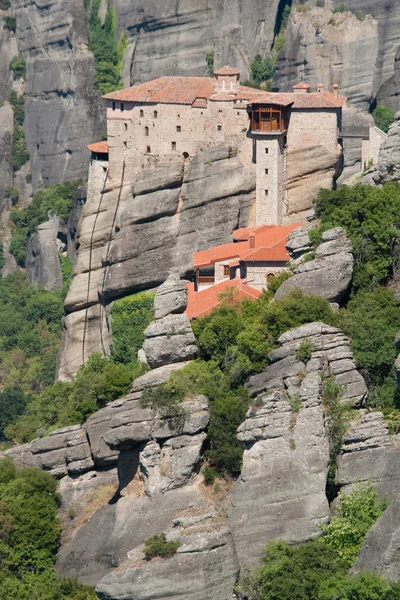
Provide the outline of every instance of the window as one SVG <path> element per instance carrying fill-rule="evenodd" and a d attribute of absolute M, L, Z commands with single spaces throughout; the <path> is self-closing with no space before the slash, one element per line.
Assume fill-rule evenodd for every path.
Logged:
<path fill-rule="evenodd" d="M 171 143 L 172 151 L 174 151 L 176 150 L 176 142 L 173 142 Z"/>
<path fill-rule="evenodd" d="M 124 144 L 125 149 L 127 146 L 127 142 L 126 141 L 123 142 Z"/>
<path fill-rule="evenodd" d="M 224 265 L 224 277 L 230 277 L 230 269 L 229 265 Z"/>
<path fill-rule="evenodd" d="M 269 153 L 269 149 L 267 146 L 265 149 L 265 153 L 268 154 Z"/>
<path fill-rule="evenodd" d="M 141 108 L 140 113 L 140 117 L 144 117 L 144 112 Z"/>
<path fill-rule="evenodd" d="M 218 125 L 217 127 L 218 131 L 222 131 L 222 125 Z"/>
<path fill-rule="evenodd" d="M 181 126 L 177 126 L 176 128 L 177 132 L 181 132 Z"/>
<path fill-rule="evenodd" d="M 128 127 L 127 123 L 124 123 L 124 125 L 125 131 L 126 131 Z"/>
<path fill-rule="evenodd" d="M 145 130 L 145 136 L 149 136 L 149 129 L 146 125 Z"/>
<path fill-rule="evenodd" d="M 153 115 L 155 120 L 156 119 L 158 118 L 158 112 L 156 111 L 154 111 Z"/>
<path fill-rule="evenodd" d="M 121 102 L 120 107 L 121 112 L 125 111 L 124 110 L 124 103 Z"/>
<path fill-rule="evenodd" d="M 148 145 L 146 151 L 148 154 L 151 153 L 151 147 L 149 146 Z"/>
<path fill-rule="evenodd" d="M 265 196 L 268 196 L 268 189 L 266 189 L 265 192 Z"/>
<path fill-rule="evenodd" d="M 269 169 L 267 168 L 265 168 L 265 174 L 268 175 L 269 171 Z"/>
<path fill-rule="evenodd" d="M 112 110 L 115 111 L 116 107 L 116 103 L 114 100 L 112 103 Z"/>

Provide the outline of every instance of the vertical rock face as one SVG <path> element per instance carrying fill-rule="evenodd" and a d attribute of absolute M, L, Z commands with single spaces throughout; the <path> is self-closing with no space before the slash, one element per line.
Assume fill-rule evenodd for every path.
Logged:
<path fill-rule="evenodd" d="M 4 105 L 0 107 L 0 186 L 0 215 L 5 207 L 4 200 L 4 191 L 7 186 L 12 185 L 13 180 L 12 157 L 12 146 L 13 124 L 13 112 L 11 107 L 7 102 Z"/>
<path fill-rule="evenodd" d="M 35 190 L 41 180 L 44 185 L 86 177 L 89 155 L 86 145 L 99 137 L 104 125 L 104 111 L 98 96 L 93 91 L 94 59 L 87 46 L 86 14 L 81 0 L 73 0 L 67 3 L 60 0 L 38 0 L 14 0 L 13 7 L 17 22 L 17 34 L 19 49 L 26 62 L 25 103 L 25 130 L 27 146 L 31 157 L 33 185 Z"/>
<path fill-rule="evenodd" d="M 245 445 L 241 475 L 234 485 L 230 498 L 229 521 L 241 566 L 253 565 L 260 559 L 263 547 L 270 539 L 284 539 L 294 543 L 304 542 L 320 534 L 320 525 L 329 520 L 329 507 L 325 492 L 329 458 L 329 443 L 325 428 L 322 401 L 322 374 L 333 377 L 343 386 L 343 401 L 357 404 L 366 392 L 365 382 L 356 370 L 349 347 L 349 340 L 337 329 L 321 323 L 312 323 L 284 333 L 279 340 L 281 347 L 270 354 L 271 365 L 263 372 L 250 378 L 248 385 L 250 393 L 255 399 L 238 431 L 238 437 Z M 306 364 L 297 358 L 297 350 L 305 339 L 312 348 L 311 356 Z"/>
<path fill-rule="evenodd" d="M 27 270 L 27 277 L 31 284 L 43 286 L 46 290 L 53 291 L 61 289 L 63 284 L 59 255 L 58 241 L 57 237 L 59 228 L 59 220 L 55 218 L 39 225 L 37 232 L 33 234 L 29 240 L 28 245 L 26 264 Z"/>
<path fill-rule="evenodd" d="M 161 3 L 156 0 L 117 0 L 113 3 L 117 11 L 119 27 L 125 26 L 132 45 L 126 54 L 126 70 L 127 78 L 134 82 L 145 81 L 163 75 L 203 75 L 207 74 L 206 52 L 213 50 L 215 54 L 215 67 L 230 63 L 240 69 L 244 80 L 249 76 L 249 58 L 259 53 L 266 54 L 272 45 L 280 6 L 279 0 L 253 0 L 242 2 L 238 0 L 220 1 L 216 0 L 195 2 L 184 2 L 172 0 L 165 0 Z"/>
<path fill-rule="evenodd" d="M 382 145 L 379 153 L 378 174 L 379 183 L 384 183 L 388 181 L 400 181 L 400 112 L 397 112 L 395 116 L 395 120 L 389 129 L 387 138 Z"/>

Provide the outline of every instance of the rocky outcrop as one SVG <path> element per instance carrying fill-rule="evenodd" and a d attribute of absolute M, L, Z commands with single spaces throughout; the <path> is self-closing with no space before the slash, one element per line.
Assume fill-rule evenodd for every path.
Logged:
<path fill-rule="evenodd" d="M 398 498 L 388 507 L 371 528 L 365 538 L 359 554 L 358 558 L 352 571 L 356 572 L 361 570 L 366 571 L 375 571 L 382 575 L 390 581 L 398 581 L 400 578 L 400 560 L 399 553 L 400 531 L 399 525 L 400 521 L 400 498 Z"/>
<path fill-rule="evenodd" d="M 94 58 L 87 46 L 87 18 L 83 3 L 77 0 L 67 3 L 57 0 L 45 1 L 13 0 L 13 11 L 17 21 L 16 33 L 20 52 L 24 57 L 26 65 L 25 92 L 26 96 L 24 129 L 32 166 L 32 179 L 34 190 L 38 189 L 39 181 L 46 185 L 86 177 L 89 157 L 87 145 L 100 137 L 104 124 L 104 111 L 98 94 L 93 91 L 94 71 Z"/>
<path fill-rule="evenodd" d="M 340 303 L 350 287 L 353 273 L 353 263 L 352 246 L 342 228 L 335 228 L 322 233 L 322 242 L 316 249 L 314 259 L 305 261 L 300 258 L 296 261 L 297 266 L 293 269 L 293 275 L 280 286 L 275 295 L 275 299 L 280 299 L 295 289 L 300 289 L 307 294 L 319 295 L 331 302 Z M 300 230 L 295 230 L 288 239 L 288 251 L 295 249 L 295 256 L 301 256 L 300 248 L 307 250 L 307 242 L 305 232 Z"/>
<path fill-rule="evenodd" d="M 345 438 L 341 453 L 337 460 L 336 484 L 340 486 L 350 486 L 359 482 L 371 482 L 380 494 L 390 499 L 395 498 L 400 490 L 400 476 L 398 470 L 398 462 L 400 458 L 400 450 L 398 442 L 398 436 L 389 435 L 387 424 L 382 413 L 378 412 L 374 413 L 362 412 L 360 420 L 355 423 Z"/>
<path fill-rule="evenodd" d="M 54 291 L 62 288 L 63 283 L 59 255 L 58 233 L 59 227 L 59 222 L 58 218 L 53 218 L 48 221 L 39 225 L 37 231 L 30 238 L 28 244 L 26 264 L 28 280 L 34 285 L 41 285 L 47 290 Z"/>
<path fill-rule="evenodd" d="M 82 363 L 84 352 L 104 351 L 106 329 L 100 319 L 105 305 L 115 298 L 162 284 L 173 268 L 183 277 L 193 270 L 192 252 L 230 241 L 233 229 L 251 223 L 254 201 L 255 173 L 253 168 L 245 168 L 236 155 L 236 148 L 223 144 L 201 152 L 191 160 L 175 159 L 140 174 L 132 184 L 119 189 L 110 187 L 103 195 L 93 194 L 84 205 L 75 243 L 79 246 L 74 266 L 74 276 L 66 301 L 66 311 L 73 313 L 65 318 L 65 331 L 60 355 L 58 377 L 64 379 L 71 378 Z M 157 316 L 168 310 L 179 315 L 180 305 L 183 301 L 182 288 L 172 292 L 176 296 L 171 302 L 178 304 L 163 310 L 163 292 L 159 297 L 160 307 L 156 307 Z M 83 338 L 87 307 L 92 317 L 91 342 Z M 191 354 L 184 354 L 174 360 L 187 360 Z"/>
<path fill-rule="evenodd" d="M 374 177 L 377 183 L 384 183 L 388 181 L 400 181 L 400 112 L 397 112 L 395 116 L 395 120 L 389 129 L 387 138 L 382 145 L 379 152 L 378 173 L 379 176 Z"/>
<path fill-rule="evenodd" d="M 329 507 L 325 492 L 329 458 L 329 443 L 325 429 L 321 374 L 332 377 L 343 386 L 342 401 L 358 405 L 366 395 L 366 386 L 353 361 L 348 339 L 337 329 L 321 323 L 310 323 L 285 333 L 279 339 L 280 347 L 269 355 L 272 363 L 261 373 L 250 378 L 248 388 L 254 401 L 237 433 L 245 448 L 241 475 L 234 485 L 230 498 L 229 521 L 241 566 L 257 563 L 267 541 L 271 539 L 285 539 L 293 543 L 303 542 L 319 535 L 321 524 L 329 520 Z M 305 364 L 297 356 L 297 352 L 303 340 L 308 340 L 312 348 L 311 358 Z"/>
<path fill-rule="evenodd" d="M 137 547 L 128 552 L 128 559 L 121 569 L 112 573 L 101 580 L 96 589 L 99 598 L 106 600 L 116 600 L 140 598 L 146 600 L 169 598 L 175 599 L 206 600 L 213 598 L 228 600 L 232 599 L 232 590 L 238 576 L 239 570 L 230 532 L 223 520 L 213 511 L 204 513 L 200 510 L 194 515 L 187 515 L 174 519 L 172 528 L 168 533 L 167 539 L 173 539 L 180 544 L 176 554 L 168 560 L 144 560 L 142 547 Z M 173 571 L 178 576 L 171 578 Z"/>
<path fill-rule="evenodd" d="M 13 448 L 4 452 L 4 456 L 10 456 L 18 467 L 25 467 L 36 466 L 48 470 L 52 475 L 61 476 L 69 474 L 78 474 L 92 469 L 94 465 L 91 455 L 90 447 L 85 432 L 80 425 L 76 425 L 54 431 L 46 437 L 37 439 L 30 443 Z"/>
<path fill-rule="evenodd" d="M 197 356 L 197 348 L 194 336 L 191 327 L 189 319 L 186 314 L 181 314 L 177 315 L 168 315 L 150 324 L 144 332 L 145 340 L 143 347 L 145 353 L 147 364 L 152 368 L 156 368 L 166 364 L 191 360 Z"/>

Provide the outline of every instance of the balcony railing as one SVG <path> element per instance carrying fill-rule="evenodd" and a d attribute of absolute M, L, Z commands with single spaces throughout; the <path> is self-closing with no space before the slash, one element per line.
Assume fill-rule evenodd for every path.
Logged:
<path fill-rule="evenodd" d="M 204 284 L 211 284 L 215 283 L 215 277 L 213 276 L 198 276 L 198 283 L 199 285 Z"/>

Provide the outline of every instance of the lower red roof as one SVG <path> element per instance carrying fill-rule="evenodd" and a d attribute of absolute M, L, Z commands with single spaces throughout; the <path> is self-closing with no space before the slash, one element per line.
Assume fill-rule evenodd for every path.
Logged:
<path fill-rule="evenodd" d="M 188 294 L 188 304 L 185 312 L 190 319 L 197 318 L 207 315 L 216 307 L 220 305 L 221 301 L 220 294 L 228 291 L 231 287 L 235 292 L 235 300 L 242 300 L 244 297 L 255 301 L 262 293 L 261 291 L 248 285 L 245 280 L 236 278 L 231 280 L 228 279 L 202 290 L 195 292 L 194 283 L 187 284 Z"/>
<path fill-rule="evenodd" d="M 108 145 L 107 141 L 103 141 L 99 142 L 93 143 L 88 146 L 88 149 L 92 151 L 90 152 L 101 153 L 108 153 Z"/>

